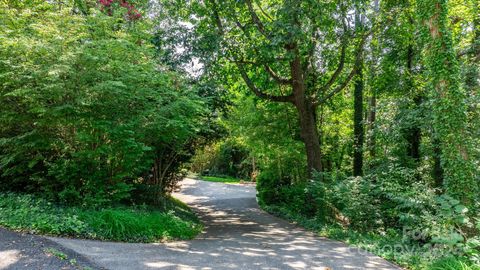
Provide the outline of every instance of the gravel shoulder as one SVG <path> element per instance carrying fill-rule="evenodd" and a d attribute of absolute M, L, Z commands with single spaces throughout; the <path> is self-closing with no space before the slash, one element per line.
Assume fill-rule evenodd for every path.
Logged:
<path fill-rule="evenodd" d="M 70 270 L 102 269 L 83 256 L 50 240 L 40 236 L 24 233 L 14 232 L 0 227 L 0 269 L 3 270 L 21 270 L 30 269 L 40 270 L 61 269 Z M 56 256 L 64 257 L 62 259 Z M 58 254 L 54 256 L 52 253 Z"/>
<path fill-rule="evenodd" d="M 55 238 L 50 239 L 90 259 L 97 264 L 107 269 L 123 270 L 140 269 L 239 269 L 332 269 L 336 270 L 347 269 L 362 269 L 391 270 L 400 268 L 376 256 L 343 243 L 316 236 L 312 233 L 262 211 L 257 205 L 255 197 L 255 187 L 250 185 L 235 185 L 202 181 L 190 179 L 184 179 L 181 191 L 173 195 L 186 203 L 199 215 L 205 226 L 205 231 L 194 240 L 166 243 L 138 244 Z"/>

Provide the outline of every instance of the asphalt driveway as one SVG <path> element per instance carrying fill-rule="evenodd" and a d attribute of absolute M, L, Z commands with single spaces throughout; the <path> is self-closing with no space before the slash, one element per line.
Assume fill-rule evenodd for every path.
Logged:
<path fill-rule="evenodd" d="M 100 266 L 111 270 L 154 269 L 323 269 L 362 269 L 389 270 L 401 269 L 378 257 L 336 241 L 318 237 L 305 230 L 273 216 L 259 209 L 255 199 L 255 188 L 251 186 L 207 182 L 190 179 L 184 179 L 181 191 L 173 195 L 190 205 L 199 215 L 205 225 L 205 231 L 194 240 L 168 243 L 138 244 L 55 238 L 50 239 L 88 258 Z"/>
<path fill-rule="evenodd" d="M 41 236 L 11 231 L 0 227 L 0 270 L 75 270 L 100 269 L 102 268 L 94 264 L 83 256 L 76 253 L 56 243 Z"/>

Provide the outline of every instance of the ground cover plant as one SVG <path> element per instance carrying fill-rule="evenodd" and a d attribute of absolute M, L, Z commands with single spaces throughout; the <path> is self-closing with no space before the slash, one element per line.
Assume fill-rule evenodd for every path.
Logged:
<path fill-rule="evenodd" d="M 202 226 L 195 214 L 191 212 L 186 205 L 173 198 L 167 198 L 163 208 L 148 206 L 111 206 L 106 208 L 88 209 L 77 207 L 59 206 L 40 198 L 30 195 L 21 195 L 13 193 L 1 193 L 0 198 L 0 226 L 16 230 L 39 234 L 92 239 L 131 242 L 151 242 L 192 239 L 202 230 Z"/>

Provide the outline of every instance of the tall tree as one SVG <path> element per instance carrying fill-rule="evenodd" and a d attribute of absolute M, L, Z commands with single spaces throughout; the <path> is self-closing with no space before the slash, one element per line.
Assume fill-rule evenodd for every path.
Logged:
<path fill-rule="evenodd" d="M 441 164 L 444 175 L 444 186 L 447 193 L 459 199 L 466 205 L 471 205 L 478 190 L 478 184 L 475 178 L 475 169 L 470 158 L 471 145 L 469 143 L 466 129 L 465 96 L 459 84 L 459 69 L 452 43 L 452 39 L 448 23 L 448 9 L 446 0 L 419 0 L 416 5 L 425 46 L 424 51 L 426 65 L 432 102 L 433 126 L 436 137 L 439 143 Z"/>
<path fill-rule="evenodd" d="M 376 137 L 375 130 L 377 99 L 377 86 L 373 83 L 371 83 L 370 92 L 370 96 L 368 100 L 367 123 L 367 148 L 371 159 L 375 159 L 376 155 Z M 370 76 L 369 81 L 374 82 L 378 74 L 378 67 L 379 61 L 378 59 L 380 54 L 379 50 L 380 46 L 380 36 L 381 34 L 378 30 L 373 33 L 373 36 L 370 48 L 371 59 L 369 64 L 370 72 L 369 71 Z M 374 0 L 373 6 L 376 17 L 380 16 L 380 0 Z"/>
<path fill-rule="evenodd" d="M 473 7 L 474 21 L 473 19 L 474 34 L 472 44 L 472 49 L 475 59 L 476 63 L 480 63 L 480 16 L 474 16 L 480 14 L 480 1 L 478 0 L 473 0 L 472 3 Z"/>
<path fill-rule="evenodd" d="M 413 41 L 411 41 L 407 49 L 406 67 L 407 69 L 407 78 L 406 78 L 408 90 L 413 93 L 413 111 L 418 111 L 421 105 L 422 101 L 422 97 L 420 93 L 415 89 L 414 76 L 415 72 L 413 68 L 414 62 L 414 53 Z M 419 160 L 420 156 L 421 130 L 418 121 L 415 121 L 412 125 L 407 131 L 406 138 L 407 136 L 407 155 L 412 159 L 417 162 Z M 416 112 L 415 119 L 420 120 Z M 411 22 L 413 25 L 413 20 Z"/>
<path fill-rule="evenodd" d="M 301 137 L 304 143 L 307 160 L 308 171 L 322 171 L 322 155 L 317 124 L 317 109 L 346 87 L 357 72 L 357 63 L 361 58 L 361 52 L 367 35 L 363 33 L 353 34 L 351 23 L 351 16 L 347 12 L 353 8 L 346 3 L 340 4 L 332 2 L 300 2 L 291 0 L 283 1 L 227 1 L 209 0 L 201 3 L 193 0 L 187 10 L 196 14 L 187 18 L 194 18 L 192 22 L 196 30 L 211 47 L 215 43 L 217 61 L 236 66 L 236 72 L 243 80 L 250 91 L 260 98 L 275 102 L 281 102 L 293 105 L 298 113 L 298 117 Z"/>
<path fill-rule="evenodd" d="M 353 170 L 353 176 L 359 176 L 363 175 L 363 158 L 364 136 L 363 111 L 364 80 L 363 75 L 363 61 L 358 61 L 354 64 L 356 65 L 357 75 L 354 82 L 354 120 L 353 118 L 354 126 L 354 137 Z M 357 7 L 355 17 L 355 27 L 357 32 L 361 32 L 363 27 L 361 11 Z"/>

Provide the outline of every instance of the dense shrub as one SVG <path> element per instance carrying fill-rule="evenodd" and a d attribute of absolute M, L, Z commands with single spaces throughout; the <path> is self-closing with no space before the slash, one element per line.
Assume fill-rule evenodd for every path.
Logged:
<path fill-rule="evenodd" d="M 279 191 L 280 187 L 289 183 L 282 179 L 278 179 L 272 176 L 271 172 L 267 171 L 263 171 L 265 172 L 260 173 L 257 179 L 256 183 L 257 195 L 258 201 L 260 205 L 267 205 L 279 203 L 283 199 L 279 195 Z"/>
<path fill-rule="evenodd" d="M 377 247 L 371 252 L 376 252 L 380 255 L 391 256 L 400 263 L 408 265 L 418 264 L 419 270 L 433 262 L 439 261 L 434 268 L 444 264 L 443 260 L 448 257 L 457 258 L 448 262 L 456 265 L 480 263 L 480 242 L 476 233 L 480 227 L 478 213 L 469 213 L 468 209 L 457 200 L 447 195 L 439 195 L 435 189 L 430 188 L 427 181 L 418 177 L 419 173 L 412 169 L 392 165 L 384 167 L 377 172 L 360 177 L 346 177 L 341 174 L 323 173 L 316 173 L 311 181 L 300 183 L 279 185 L 279 182 L 261 178 L 257 186 L 260 203 L 266 210 L 300 223 L 305 226 L 320 231 L 331 228 L 339 228 L 356 233 L 339 235 L 333 230 L 325 235 L 343 240 L 350 241 L 368 249 L 373 245 Z M 382 249 L 396 247 L 400 251 L 392 251 L 392 254 L 381 254 Z M 380 239 L 390 234 L 391 240 L 385 241 Z M 459 256 L 465 258 L 465 262 L 458 261 Z M 370 234 L 379 235 L 371 239 Z"/>
<path fill-rule="evenodd" d="M 253 165 L 253 161 L 247 149 L 243 146 L 233 140 L 226 140 L 213 143 L 204 147 L 204 148 L 197 150 L 191 162 L 191 171 L 204 175 L 219 176 L 227 176 L 245 179 L 250 179 L 252 175 Z"/>
<path fill-rule="evenodd" d="M 92 9 L 90 15 L 75 15 L 66 7 L 59 10 L 57 5 L 42 0 L 24 4 L 0 3 L 0 14 L 2 25 L 0 34 L 0 188 L 15 191 L 37 193 L 57 201 L 70 204 L 99 205 L 131 201 L 133 192 L 148 191 L 152 202 L 173 188 L 181 176 L 181 165 L 191 154 L 188 149 L 200 130 L 203 112 L 202 101 L 195 92 L 179 74 L 167 71 L 155 63 L 153 46 L 149 45 L 150 36 L 147 31 L 148 20 L 126 21 L 122 13 L 105 14 Z"/>

